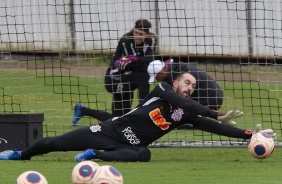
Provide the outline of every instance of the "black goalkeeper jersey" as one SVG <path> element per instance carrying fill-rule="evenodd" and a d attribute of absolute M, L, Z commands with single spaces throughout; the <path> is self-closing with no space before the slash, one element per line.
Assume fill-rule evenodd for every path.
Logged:
<path fill-rule="evenodd" d="M 138 60 L 134 63 L 131 63 L 127 66 L 125 70 L 119 72 L 125 72 L 132 71 L 136 73 L 147 73 L 147 68 L 150 62 L 154 60 L 156 51 L 156 35 L 152 34 L 150 39 L 146 40 L 140 45 L 136 45 L 134 41 L 132 33 L 127 33 L 121 37 L 119 41 L 112 61 L 110 65 L 111 69 L 116 69 L 115 65 L 115 61 L 121 58 L 122 57 L 133 56 L 137 56 Z"/>
<path fill-rule="evenodd" d="M 188 72 L 196 78 L 196 86 L 195 90 L 191 96 L 191 99 L 195 100 L 202 104 L 203 105 L 216 110 L 220 108 L 223 102 L 223 92 L 219 85 L 216 82 L 211 76 L 209 76 L 207 72 L 199 70 L 197 67 L 187 63 L 178 62 L 180 63 L 173 63 L 169 65 L 169 74 L 164 80 L 164 82 L 166 82 L 171 85 L 180 73 L 184 73 Z"/>
<path fill-rule="evenodd" d="M 146 97 L 139 105 L 128 113 L 122 116 L 113 118 L 112 121 L 112 125 L 115 130 L 120 136 L 122 141 L 136 146 L 146 146 L 164 135 L 175 128 L 185 123 L 189 123 L 189 119 L 192 119 L 199 115 L 211 117 L 216 118 L 218 114 L 201 105 L 197 102 L 193 100 L 185 98 L 178 94 L 174 90 L 169 84 L 165 83 L 159 83 Z"/>
<path fill-rule="evenodd" d="M 216 97 L 220 98 L 223 97 L 223 92 L 219 86 L 211 76 L 209 76 L 207 72 L 199 70 L 197 67 L 190 64 L 184 63 L 173 63 L 170 65 L 169 71 L 170 69 L 170 75 L 167 76 L 164 80 L 164 82 L 166 82 L 171 85 L 172 85 L 174 79 L 175 80 L 180 73 L 183 73 L 188 72 L 196 78 L 196 88 L 194 92 L 191 97 L 193 99 L 195 98 L 195 100 L 200 101 L 196 99 L 197 98 L 212 97 Z"/>

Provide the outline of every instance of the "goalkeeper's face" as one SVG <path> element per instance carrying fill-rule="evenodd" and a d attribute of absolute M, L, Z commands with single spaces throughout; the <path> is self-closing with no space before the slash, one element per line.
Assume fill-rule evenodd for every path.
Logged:
<path fill-rule="evenodd" d="M 178 93 L 184 97 L 186 98 L 190 98 L 196 87 L 196 81 L 195 77 L 188 73 L 183 73 L 185 74 L 180 74 L 177 78 L 173 83 L 173 86 L 177 93 Z"/>
<path fill-rule="evenodd" d="M 134 35 L 133 35 L 134 37 L 134 41 L 136 45 L 138 45 L 142 44 L 147 36 L 147 33 L 146 32 L 139 29 L 134 29 L 134 33 L 133 31 Z"/>

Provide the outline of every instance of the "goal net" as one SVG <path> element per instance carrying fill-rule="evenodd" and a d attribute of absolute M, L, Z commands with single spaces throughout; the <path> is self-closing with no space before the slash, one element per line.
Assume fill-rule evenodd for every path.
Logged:
<path fill-rule="evenodd" d="M 224 93 L 222 106 L 219 111 L 238 109 L 244 111 L 245 116 L 236 120 L 239 128 L 253 129 L 258 123 L 267 128 L 272 128 L 278 135 L 278 140 L 281 139 L 282 75 L 282 2 L 278 0 L 262 1 L 226 1 L 168 0 L 149 1 L 145 0 L 66 0 L 18 1 L 2 0 L 0 8 L 0 74 L 0 114 L 23 113 L 44 113 L 44 137 L 58 135 L 75 129 L 79 127 L 99 123 L 97 119 L 86 117 L 81 118 L 77 127 L 72 126 L 73 107 L 78 102 L 90 108 L 111 113 L 112 105 L 112 95 L 105 90 L 104 83 L 104 76 L 114 53 L 119 39 L 133 28 L 135 21 L 141 18 L 148 19 L 152 24 L 151 32 L 155 33 L 158 38 L 155 57 L 162 60 L 173 58 L 176 63 L 182 62 L 195 66 L 209 75 L 215 80 Z M 243 140 L 224 137 L 190 128 L 173 131 L 152 144 L 152 146 L 245 146 L 247 142 Z M 132 108 L 138 104 L 137 93 L 135 90 L 133 99 Z M 153 82 L 151 89 L 157 84 Z"/>

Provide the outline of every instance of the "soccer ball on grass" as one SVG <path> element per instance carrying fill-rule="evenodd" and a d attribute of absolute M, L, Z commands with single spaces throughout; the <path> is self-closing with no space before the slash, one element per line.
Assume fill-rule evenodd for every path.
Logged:
<path fill-rule="evenodd" d="M 100 167 L 96 162 L 90 161 L 83 161 L 79 163 L 73 168 L 71 179 L 72 177 L 72 182 L 75 184 L 94 184 L 93 179 L 94 179 L 95 171 Z"/>
<path fill-rule="evenodd" d="M 103 165 L 105 166 L 100 166 L 99 169 L 96 170 L 94 178 L 94 183 L 97 184 L 105 184 L 103 183 L 112 184 L 123 184 L 123 177 L 121 173 L 115 168 L 109 165 Z"/>
<path fill-rule="evenodd" d="M 272 153 L 274 149 L 274 141 L 272 137 L 266 133 L 264 132 L 259 132 L 255 134 L 254 134 L 251 138 L 248 145 L 249 152 L 250 152 L 252 156 L 258 159 L 264 159 L 270 156 Z"/>
<path fill-rule="evenodd" d="M 17 181 L 16 179 L 16 184 L 48 184 L 48 183 L 45 177 L 40 173 L 36 171 L 27 171 L 18 176 Z"/>

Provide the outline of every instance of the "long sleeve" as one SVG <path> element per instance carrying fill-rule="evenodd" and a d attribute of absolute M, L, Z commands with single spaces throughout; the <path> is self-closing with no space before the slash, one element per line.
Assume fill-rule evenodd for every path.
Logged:
<path fill-rule="evenodd" d="M 118 43 L 115 53 L 112 60 L 112 64 L 113 66 L 114 62 L 123 56 L 123 50 L 122 41 L 121 39 Z"/>
<path fill-rule="evenodd" d="M 165 90 L 162 95 L 162 99 L 163 99 L 168 102 L 174 106 L 177 106 L 188 112 L 192 113 L 193 114 L 200 115 L 205 117 L 209 117 L 215 119 L 217 119 L 218 115 L 218 113 L 209 109 L 206 107 L 195 101 L 194 100 L 185 98 L 180 95 L 173 90 Z"/>
<path fill-rule="evenodd" d="M 217 123 L 219 122 L 208 118 L 195 116 L 195 118 L 194 119 L 190 119 L 189 123 L 191 123 L 192 124 L 194 128 L 208 132 L 214 133 L 220 135 L 236 138 L 249 139 L 252 135 L 250 132 L 250 131 L 234 127 L 227 124 L 221 123 Z"/>

